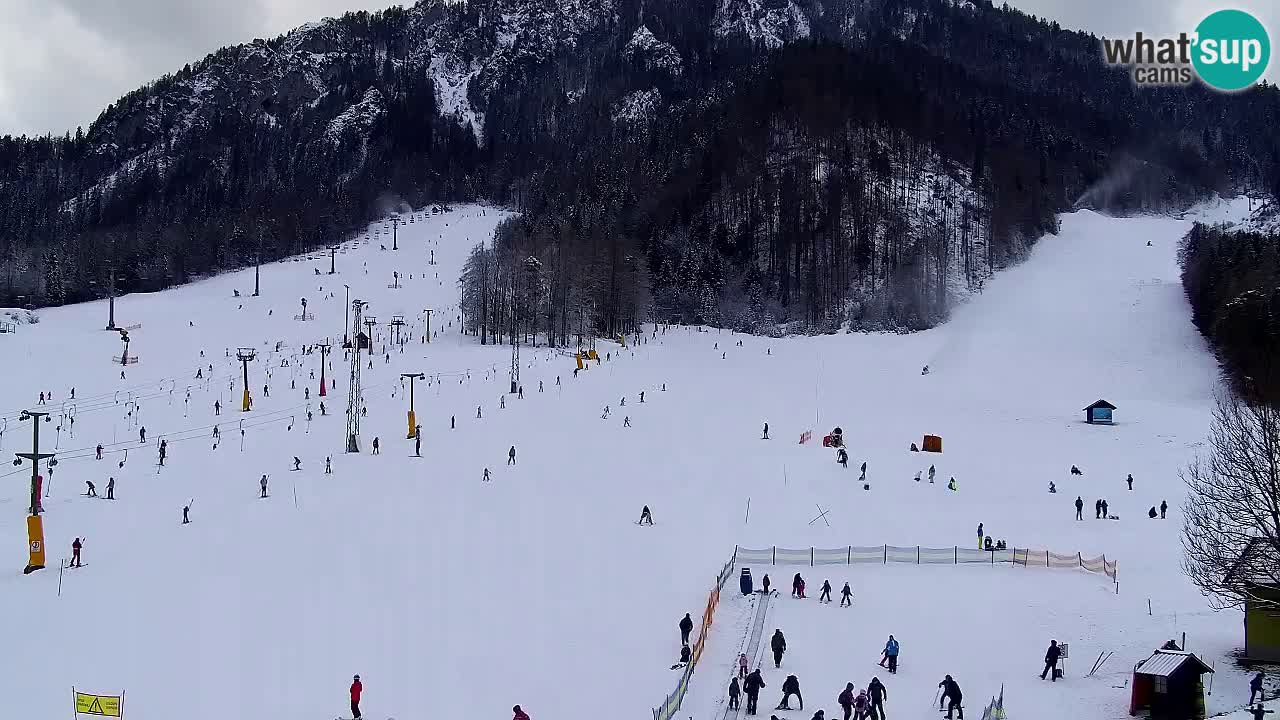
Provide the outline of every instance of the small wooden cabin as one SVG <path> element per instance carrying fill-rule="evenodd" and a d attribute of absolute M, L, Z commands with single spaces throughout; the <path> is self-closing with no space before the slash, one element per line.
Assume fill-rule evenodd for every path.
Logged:
<path fill-rule="evenodd" d="M 1118 408 L 1105 400 L 1100 399 L 1084 409 L 1086 416 L 1085 422 L 1089 424 L 1113 424 L 1113 411 Z"/>
<path fill-rule="evenodd" d="M 1135 667 L 1133 674 L 1130 715 L 1137 715 L 1145 710 L 1151 720 L 1193 720 L 1205 717 L 1204 691 L 1201 676 L 1214 671 L 1191 652 L 1171 650 L 1158 650 Z"/>

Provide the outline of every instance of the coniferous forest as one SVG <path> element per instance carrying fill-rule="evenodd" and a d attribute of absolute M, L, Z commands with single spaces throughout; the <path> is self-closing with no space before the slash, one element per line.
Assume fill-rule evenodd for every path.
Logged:
<path fill-rule="evenodd" d="M 738 0 L 588 0 L 571 4 L 540 0 L 426 1 L 407 9 L 351 14 L 277 38 L 226 48 L 119 99 L 87 127 L 59 137 L 0 138 L 0 304 L 50 305 L 106 296 L 113 271 L 119 292 L 151 290 L 349 240 L 367 222 L 403 206 L 456 201 L 487 201 L 519 211 L 469 261 L 460 287 L 469 329 L 487 342 L 517 334 L 558 345 L 583 332 L 618 333 L 645 321 L 703 322 L 764 332 L 923 328 L 942 320 L 953 303 L 1055 228 L 1055 214 L 1080 206 L 1122 212 L 1180 208 L 1217 191 L 1280 194 L 1280 92 L 1270 85 L 1227 96 L 1200 88 L 1135 89 L 1126 73 L 1101 64 L 1100 40 L 999 5 L 942 0 L 812 0 L 772 3 L 762 18 Z"/>

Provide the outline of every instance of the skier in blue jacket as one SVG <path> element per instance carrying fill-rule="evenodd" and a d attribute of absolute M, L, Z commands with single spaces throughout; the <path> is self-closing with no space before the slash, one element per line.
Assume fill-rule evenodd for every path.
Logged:
<path fill-rule="evenodd" d="M 894 637 L 890 635 L 883 651 L 884 656 L 879 664 L 884 667 L 887 660 L 889 673 L 896 674 L 897 669 L 897 660 L 899 652 L 899 644 Z"/>

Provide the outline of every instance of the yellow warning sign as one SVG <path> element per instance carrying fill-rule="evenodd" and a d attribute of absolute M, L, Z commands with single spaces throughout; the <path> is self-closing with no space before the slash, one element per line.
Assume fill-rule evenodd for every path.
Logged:
<path fill-rule="evenodd" d="M 75 692 L 75 713 L 80 714 L 85 714 L 112 717 L 121 717 L 121 696 L 94 695 L 80 692 Z"/>

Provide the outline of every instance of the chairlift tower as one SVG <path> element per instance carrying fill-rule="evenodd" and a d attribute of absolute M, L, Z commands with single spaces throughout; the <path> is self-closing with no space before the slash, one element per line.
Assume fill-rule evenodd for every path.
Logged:
<path fill-rule="evenodd" d="M 330 270 L 328 274 L 336 274 L 336 253 L 340 247 L 339 245 L 331 245 L 329 249 L 331 256 L 331 266 Z"/>
<path fill-rule="evenodd" d="M 403 315 L 393 315 L 390 324 L 393 334 L 393 343 L 398 346 L 402 344 L 401 331 L 405 324 Z"/>
<path fill-rule="evenodd" d="M 256 350 L 252 348 L 247 348 L 241 347 L 237 349 L 236 359 L 242 362 L 243 372 L 243 380 L 244 386 L 242 402 L 242 412 L 250 411 L 251 407 L 251 399 L 249 387 L 248 369 L 248 363 L 252 361 L 256 358 Z"/>
<path fill-rule="evenodd" d="M 108 323 L 105 330 L 117 330 L 114 319 L 114 305 L 116 285 L 115 278 L 115 266 L 113 264 L 109 266 L 109 284 L 108 288 L 109 296 L 109 316 Z"/>
<path fill-rule="evenodd" d="M 410 405 L 407 416 L 408 426 L 408 430 L 407 439 L 413 439 L 416 434 L 416 418 L 414 400 L 414 381 L 420 379 L 425 379 L 425 373 L 401 373 L 402 380 L 406 378 L 410 381 Z"/>
<path fill-rule="evenodd" d="M 376 327 L 377 321 L 376 316 L 369 316 L 363 319 L 363 323 L 367 329 L 366 332 L 369 343 L 369 354 L 371 357 L 374 353 L 374 327 Z M 357 325 L 361 323 L 358 317 L 356 319 Z"/>
<path fill-rule="evenodd" d="M 330 342 L 324 342 L 317 345 L 320 350 L 321 356 L 321 370 L 319 396 L 323 397 L 327 396 L 326 367 L 326 361 L 327 355 L 331 348 Z"/>
<path fill-rule="evenodd" d="M 399 222 L 399 218 L 398 215 L 393 215 L 391 219 L 392 224 L 393 228 L 393 251 L 398 251 L 397 236 L 397 230 Z"/>
<path fill-rule="evenodd" d="M 349 400 L 347 412 L 347 433 L 346 453 L 359 453 L 361 378 L 359 347 L 359 340 L 357 335 L 351 358 L 349 385 Z M 351 306 L 354 317 L 354 327 L 359 327 L 361 323 L 361 315 L 368 302 L 355 299 Z M 369 337 L 370 350 L 372 353 L 372 338 Z"/>

